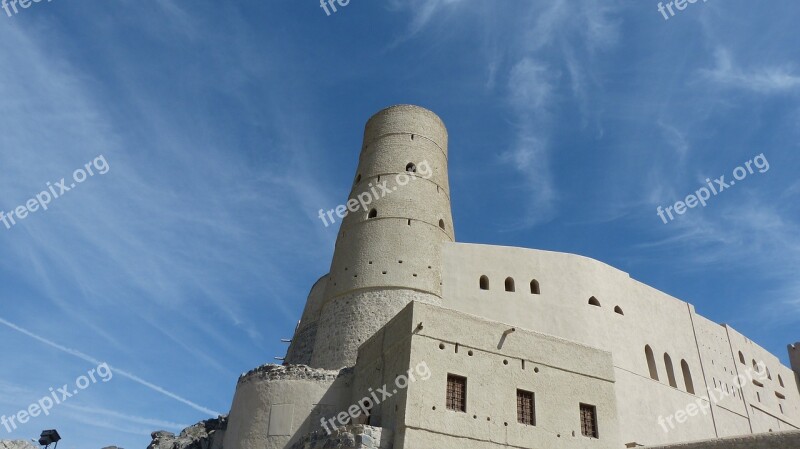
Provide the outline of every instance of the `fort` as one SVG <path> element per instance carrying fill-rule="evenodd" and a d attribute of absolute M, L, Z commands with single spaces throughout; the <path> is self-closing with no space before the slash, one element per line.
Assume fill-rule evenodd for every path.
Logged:
<path fill-rule="evenodd" d="M 412 164 L 427 161 L 432 176 L 415 180 L 369 206 L 373 209 L 347 214 L 341 223 L 329 272 L 312 286 L 283 365 L 266 365 L 240 376 L 225 427 L 204 428 L 216 436 L 203 447 L 233 449 L 391 448 L 396 449 L 590 448 L 605 449 L 648 446 L 700 449 L 731 448 L 800 448 L 800 344 L 789 345 L 790 367 L 736 330 L 698 315 L 692 305 L 633 279 L 629 274 L 596 260 L 574 254 L 456 242 L 448 178 L 448 135 L 443 121 L 431 111 L 416 106 L 398 105 L 379 111 L 367 123 L 349 200 L 357 198 L 372 184 L 387 181 L 389 185 Z M 429 370 L 428 380 L 417 380 L 367 407 L 344 426 L 324 430 L 319 423 L 332 421 L 367 396 L 423 363 Z M 165 447 L 167 436 L 161 435 L 150 447 Z M 675 416 L 670 427 L 660 425 L 659 418 Z"/>

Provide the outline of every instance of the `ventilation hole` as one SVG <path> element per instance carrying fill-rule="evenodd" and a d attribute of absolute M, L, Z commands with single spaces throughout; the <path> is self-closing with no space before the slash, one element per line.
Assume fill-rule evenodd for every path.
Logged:
<path fill-rule="evenodd" d="M 446 349 L 445 348 L 445 345 L 442 343 L 439 344 L 439 349 L 442 350 Z"/>
<path fill-rule="evenodd" d="M 382 271 L 382 274 L 385 275 L 387 274 L 387 271 Z"/>
<path fill-rule="evenodd" d="M 355 182 L 356 184 L 360 182 L 361 178 L 361 176 L 362 175 L 358 174 L 355 180 Z"/>
<path fill-rule="evenodd" d="M 436 406 L 433 406 L 432 409 L 433 410 L 435 411 L 436 410 Z"/>
<path fill-rule="evenodd" d="M 487 421 L 491 421 L 491 418 L 489 417 L 487 417 Z"/>
<path fill-rule="evenodd" d="M 399 260 L 398 263 L 401 264 L 404 262 L 401 260 Z"/>
<path fill-rule="evenodd" d="M 413 134 L 411 134 L 411 140 L 414 140 L 415 139 L 415 135 Z"/>
<path fill-rule="evenodd" d="M 416 168 L 415 164 L 410 162 L 410 163 L 407 164 L 405 171 L 408 172 L 412 173 L 416 173 Z"/>
<path fill-rule="evenodd" d="M 372 263 L 373 265 L 373 261 L 372 261 L 367 262 L 371 265 Z"/>
<path fill-rule="evenodd" d="M 348 268 L 346 267 L 345 266 L 344 271 L 348 271 Z"/>
<path fill-rule="evenodd" d="M 624 316 L 624 313 L 621 307 L 619 306 L 615 306 L 614 311 L 616 313 Z"/>
<path fill-rule="evenodd" d="M 477 419 L 477 415 L 473 415 L 473 418 L 476 419 Z"/>
<path fill-rule="evenodd" d="M 506 426 L 508 426 L 508 422 L 504 422 L 504 426 L 508 427 Z"/>
<path fill-rule="evenodd" d="M 357 278 L 359 276 L 356 274 L 355 273 L 354 278 Z"/>
<path fill-rule="evenodd" d="M 428 266 L 428 269 L 432 269 L 432 266 Z"/>
<path fill-rule="evenodd" d="M 411 219 L 408 219 L 407 223 L 409 227 L 410 225 L 411 227 Z"/>
<path fill-rule="evenodd" d="M 438 224 L 441 229 L 445 230 L 445 224 L 443 219 L 440 219 Z"/>
<path fill-rule="evenodd" d="M 508 365 L 509 361 L 508 363 L 508 360 L 503 360 L 503 364 L 506 365 Z"/>
<path fill-rule="evenodd" d="M 377 210 L 373 208 L 369 213 L 368 216 L 369 219 L 378 217 L 377 216 Z"/>
<path fill-rule="evenodd" d="M 534 372 L 537 373 L 539 372 L 539 368 L 537 366 L 535 369 L 534 367 Z"/>
<path fill-rule="evenodd" d="M 469 351 L 468 352 L 468 356 L 473 356 L 473 351 L 471 350 Z"/>
<path fill-rule="evenodd" d="M 414 272 L 413 277 L 417 277 L 419 276 L 415 273 Z"/>

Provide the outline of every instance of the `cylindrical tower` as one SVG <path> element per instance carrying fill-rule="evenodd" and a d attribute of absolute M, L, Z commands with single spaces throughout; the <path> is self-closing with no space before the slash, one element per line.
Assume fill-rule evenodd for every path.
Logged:
<path fill-rule="evenodd" d="M 348 203 L 355 212 L 349 212 L 342 222 L 325 291 L 311 364 L 316 367 L 334 369 L 355 364 L 358 347 L 412 300 L 439 304 L 441 297 L 442 242 L 454 241 L 447 166 L 447 131 L 441 119 L 428 109 L 409 105 L 398 105 L 380 111 L 367 122 L 358 166 Z"/>

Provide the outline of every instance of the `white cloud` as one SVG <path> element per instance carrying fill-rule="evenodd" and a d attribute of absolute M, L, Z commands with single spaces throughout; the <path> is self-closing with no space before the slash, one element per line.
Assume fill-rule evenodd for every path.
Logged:
<path fill-rule="evenodd" d="M 730 52 L 725 49 L 718 49 L 715 53 L 715 67 L 711 69 L 705 69 L 700 71 L 707 79 L 724 87 L 737 88 L 762 93 L 773 93 L 797 90 L 800 86 L 800 76 L 788 67 L 765 67 L 748 71 L 735 66 Z"/>

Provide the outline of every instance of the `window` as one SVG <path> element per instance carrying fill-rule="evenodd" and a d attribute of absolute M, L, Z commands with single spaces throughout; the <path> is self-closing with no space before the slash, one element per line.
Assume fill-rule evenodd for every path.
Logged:
<path fill-rule="evenodd" d="M 535 414 L 534 393 L 517 389 L 517 413 L 518 421 L 520 424 L 535 426 Z"/>
<path fill-rule="evenodd" d="M 482 290 L 489 290 L 489 280 L 487 276 L 484 275 L 480 277 L 480 281 L 479 282 L 481 291 Z"/>
<path fill-rule="evenodd" d="M 671 358 L 666 352 L 664 355 L 664 361 L 667 373 L 669 385 L 677 389 L 677 383 L 675 379 L 674 371 L 672 363 Z"/>
<path fill-rule="evenodd" d="M 513 278 L 509 277 L 505 279 L 505 291 L 508 292 L 514 292 L 515 290 L 515 284 Z"/>
<path fill-rule="evenodd" d="M 596 407 L 591 405 L 584 404 L 580 404 L 580 411 L 581 431 L 583 436 L 594 438 L 599 438 L 597 422 Z"/>
<path fill-rule="evenodd" d="M 746 362 L 743 354 L 740 350 L 739 353 L 739 359 L 741 364 L 746 364 Z"/>
<path fill-rule="evenodd" d="M 461 412 L 466 412 L 466 391 L 467 379 L 464 377 L 451 374 L 448 374 L 447 381 L 446 404 L 446 409 Z"/>
<path fill-rule="evenodd" d="M 534 279 L 535 280 L 531 280 L 530 284 L 530 288 L 531 294 L 540 294 L 540 286 L 538 281 Z"/>
<path fill-rule="evenodd" d="M 649 371 L 651 379 L 658 381 L 659 379 L 658 373 L 654 357 L 654 353 L 648 344 L 645 348 L 646 357 Z"/>
<path fill-rule="evenodd" d="M 685 360 L 681 360 L 681 367 L 684 379 L 686 390 L 689 394 L 694 394 L 695 392 L 693 385 L 693 381 L 691 375 L 690 369 L 688 364 Z"/>
<path fill-rule="evenodd" d="M 410 163 L 407 164 L 406 168 L 406 172 L 415 173 L 416 173 L 416 168 L 415 164 L 410 162 Z"/>
<path fill-rule="evenodd" d="M 373 208 L 374 209 L 371 209 L 368 215 L 368 217 L 369 219 L 378 217 L 377 216 L 377 210 Z"/>
<path fill-rule="evenodd" d="M 616 313 L 620 315 L 624 315 L 624 313 L 621 307 L 619 306 L 615 306 L 614 311 Z"/>
<path fill-rule="evenodd" d="M 589 299 L 588 304 L 595 306 L 600 307 L 601 307 L 601 305 L 598 299 L 593 296 Z"/>

